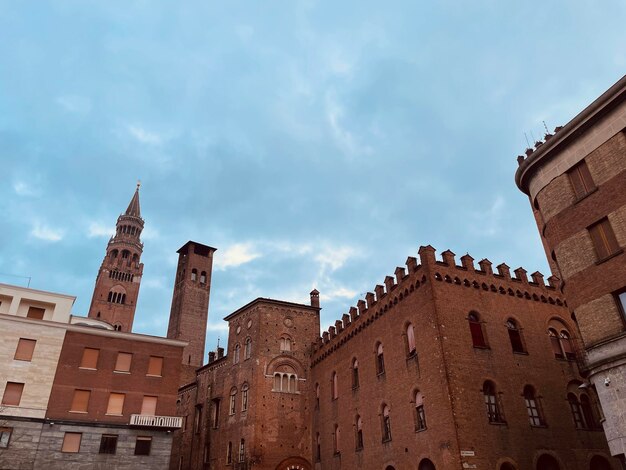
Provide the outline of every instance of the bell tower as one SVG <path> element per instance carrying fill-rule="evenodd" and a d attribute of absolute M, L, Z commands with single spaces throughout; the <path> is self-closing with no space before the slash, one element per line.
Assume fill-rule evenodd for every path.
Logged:
<path fill-rule="evenodd" d="M 120 215 L 117 220 L 115 235 L 110 238 L 106 250 L 106 254 L 99 270 L 89 311 L 88 316 L 111 323 L 118 331 L 131 332 L 139 290 L 144 265 L 139 261 L 144 247 L 139 238 L 145 224 L 140 214 L 139 193 L 140 183 L 137 183 L 136 190 L 124 214 Z"/>

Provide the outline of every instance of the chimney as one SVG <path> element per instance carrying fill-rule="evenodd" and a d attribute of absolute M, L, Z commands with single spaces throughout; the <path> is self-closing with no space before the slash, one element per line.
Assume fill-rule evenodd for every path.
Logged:
<path fill-rule="evenodd" d="M 217 350 L 217 359 L 220 359 L 224 357 L 224 348 L 222 347 L 218 347 Z"/>
<path fill-rule="evenodd" d="M 314 290 L 310 292 L 310 303 L 312 307 L 316 308 L 320 308 L 319 295 L 319 291 L 316 290 L 318 289 L 314 289 Z"/>
<path fill-rule="evenodd" d="M 208 354 L 208 363 L 211 363 L 215 361 L 215 357 L 216 355 L 214 351 L 210 351 Z"/>

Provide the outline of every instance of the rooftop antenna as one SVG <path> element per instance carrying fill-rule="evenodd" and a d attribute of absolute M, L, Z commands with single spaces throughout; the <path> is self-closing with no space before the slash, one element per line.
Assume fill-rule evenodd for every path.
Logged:
<path fill-rule="evenodd" d="M 534 139 L 534 135 L 531 129 L 530 133 L 533 141 L 536 142 L 537 142 L 535 138 Z"/>
<path fill-rule="evenodd" d="M 542 121 L 543 123 L 546 134 L 546 135 L 549 134 L 549 131 L 545 121 Z"/>
<path fill-rule="evenodd" d="M 219 348 L 220 341 L 220 337 L 218 335 L 217 342 L 217 348 Z"/>
<path fill-rule="evenodd" d="M 526 132 L 524 132 L 524 134 L 527 144 L 527 148 L 531 148 L 531 146 Z"/>

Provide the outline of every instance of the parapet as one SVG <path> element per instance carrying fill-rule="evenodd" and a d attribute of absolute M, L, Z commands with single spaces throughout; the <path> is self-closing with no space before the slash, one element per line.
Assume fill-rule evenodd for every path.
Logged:
<path fill-rule="evenodd" d="M 397 267 L 394 272 L 394 276 L 386 276 L 383 284 L 376 285 L 373 292 L 367 292 L 364 299 L 358 300 L 356 307 L 350 307 L 349 313 L 344 313 L 340 320 L 323 332 L 313 351 L 329 348 L 327 352 L 334 350 L 362 329 L 430 280 L 445 282 L 495 293 L 514 296 L 528 300 L 548 303 L 561 306 L 565 305 L 558 292 L 560 281 L 555 275 L 548 278 L 548 285 L 544 281 L 544 275 L 537 271 L 532 273 L 530 282 L 526 270 L 522 267 L 515 268 L 511 276 L 511 269 L 505 262 L 496 266 L 496 272 L 492 270 L 493 263 L 486 258 L 479 261 L 477 268 L 474 263 L 474 258 L 468 254 L 461 256 L 461 265 L 456 265 L 456 256 L 450 249 L 441 253 L 441 260 L 435 257 L 436 250 L 431 245 L 419 247 L 420 264 L 415 257 L 409 257 L 406 262 L 406 267 Z M 315 363 L 323 359 L 324 354 Z"/>

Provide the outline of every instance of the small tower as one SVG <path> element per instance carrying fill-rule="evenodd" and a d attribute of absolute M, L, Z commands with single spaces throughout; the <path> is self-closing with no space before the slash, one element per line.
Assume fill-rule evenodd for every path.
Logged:
<path fill-rule="evenodd" d="M 193 241 L 189 241 L 177 251 L 179 256 L 172 301 L 167 337 L 171 339 L 179 339 L 189 342 L 183 352 L 183 366 L 181 370 L 181 385 L 194 380 L 196 376 L 195 372 L 203 363 L 210 291 L 213 256 L 216 249 Z"/>
<path fill-rule="evenodd" d="M 144 221 L 140 216 L 139 191 L 140 183 L 137 183 L 136 190 L 124 214 L 120 215 L 117 220 L 115 235 L 110 238 L 106 250 L 106 254 L 99 270 L 89 311 L 88 316 L 111 323 L 118 331 L 131 332 L 139 290 L 143 269 L 143 265 L 140 260 L 143 249 L 143 245 L 139 239 L 144 226 Z"/>

